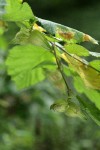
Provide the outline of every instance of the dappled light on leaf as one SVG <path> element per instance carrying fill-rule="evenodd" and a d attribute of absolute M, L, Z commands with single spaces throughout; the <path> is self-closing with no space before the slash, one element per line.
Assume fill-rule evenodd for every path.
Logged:
<path fill-rule="evenodd" d="M 80 77 L 78 76 L 74 76 L 74 85 L 76 90 L 80 93 L 84 93 L 90 100 L 91 101 L 95 104 L 95 105 L 100 111 L 100 100 L 99 102 L 100 96 L 100 92 L 96 90 L 90 89 L 85 87 L 84 83 Z"/>
<path fill-rule="evenodd" d="M 47 66 L 48 68 L 52 66 L 52 68 L 54 67 L 53 62 L 54 64 L 54 58 L 52 54 L 44 49 L 40 47 L 37 48 L 37 46 L 28 45 L 26 46 L 17 46 L 13 48 L 10 52 L 6 62 L 6 64 L 8 67 L 8 74 L 12 76 L 12 78 L 16 83 L 16 84 L 20 89 L 28 87 L 37 83 L 45 78 L 45 75 L 44 77 L 42 67 L 46 67 Z"/>
<path fill-rule="evenodd" d="M 56 94 L 55 90 L 59 91 L 59 93 L 55 99 L 61 99 L 53 103 L 50 108 L 58 112 L 63 112 L 67 116 L 72 117 L 76 117 L 80 118 L 84 120 L 87 118 L 85 115 L 89 116 L 100 126 L 100 119 L 98 116 L 100 108 L 100 72 L 100 61 L 99 59 L 100 55 L 97 51 L 93 52 L 91 46 L 91 52 L 86 48 L 80 44 L 84 45 L 88 47 L 90 43 L 94 44 L 98 44 L 98 41 L 93 38 L 89 35 L 72 28 L 50 21 L 39 18 L 34 15 L 28 3 L 23 0 L 5 0 L 3 4 L 3 0 L 2 1 L 2 8 L 0 4 L 1 7 L 3 12 L 1 16 L 2 20 L 0 20 L 0 42 L 1 46 L 0 50 L 0 54 L 4 56 L 0 60 L 1 65 L 0 66 L 1 69 L 7 67 L 7 71 L 11 78 L 16 84 L 19 89 L 24 89 L 37 84 L 44 93 L 45 91 L 39 83 L 46 79 L 42 85 L 47 81 L 51 83 L 55 88 L 53 91 L 51 86 L 47 87 Z M 6 54 L 2 54 L 6 48 L 9 48 L 8 57 Z M 2 66 L 3 59 L 7 57 L 6 62 Z M 43 101 L 47 95 L 44 94 L 43 93 Z M 7 41 L 3 39 L 7 39 L 8 44 L 3 44 Z M 0 83 L 0 90 L 2 86 L 2 83 Z M 90 104 L 87 102 L 84 101 L 89 100 Z M 48 98 L 52 100 L 52 97 Z M 86 98 L 83 101 L 84 96 Z M 1 70 L 0 73 L 3 74 Z M 50 103 L 46 102 L 50 105 Z M 94 109 L 94 111 L 91 110 Z"/>
<path fill-rule="evenodd" d="M 83 41 L 89 42 L 89 41 L 93 43 L 94 44 L 98 44 L 98 41 L 93 38 L 87 34 L 84 34 L 83 37 Z"/>
<path fill-rule="evenodd" d="M 21 1 L 11 0 L 6 0 L 7 5 L 5 6 L 5 10 L 6 12 L 3 17 L 5 19 L 3 20 L 10 21 L 19 21 L 28 20 L 34 18 L 34 16 L 31 9 L 29 5 L 25 2 L 22 4 L 21 5 Z M 26 12 L 28 13 L 25 13 Z"/>
<path fill-rule="evenodd" d="M 94 60 L 89 63 L 89 64 L 96 69 L 100 71 L 100 60 Z"/>
<path fill-rule="evenodd" d="M 45 30 L 41 27 L 39 26 L 35 23 L 33 26 L 33 30 L 37 30 L 41 32 L 46 32 L 46 30 Z"/>
<path fill-rule="evenodd" d="M 77 97 L 77 98 L 79 102 L 82 107 L 91 118 L 100 126 L 100 112 L 98 108 L 93 104 L 95 103 L 93 103 L 78 96 Z"/>
<path fill-rule="evenodd" d="M 46 49 L 50 50 L 51 48 L 49 43 L 43 34 L 44 33 L 39 32 L 38 30 L 34 30 L 30 32 L 30 30 L 26 29 L 21 29 L 16 35 L 13 41 L 12 42 L 12 43 L 17 44 L 23 45 L 32 44 L 38 46 L 40 46 Z"/>
<path fill-rule="evenodd" d="M 94 89 L 100 89 L 100 72 L 96 70 L 90 66 L 83 60 L 79 58 L 74 56 L 74 58 L 71 56 L 67 54 L 64 54 L 64 52 L 61 56 L 66 62 L 67 60 L 67 63 L 73 67 L 73 68 L 79 75 L 83 80 L 86 86 Z"/>
<path fill-rule="evenodd" d="M 70 54 L 74 54 L 80 56 L 89 56 L 89 51 L 85 48 L 82 46 L 75 44 L 69 44 L 64 46 L 67 52 L 72 53 Z"/>
<path fill-rule="evenodd" d="M 60 24 L 50 21 L 38 18 L 36 19 L 40 22 L 43 27 L 49 34 L 54 35 L 58 38 L 60 39 L 58 40 L 63 40 L 69 43 L 78 43 L 83 42 L 85 41 L 90 42 L 94 44 L 99 44 L 97 43 L 99 42 L 90 36 L 84 33 L 74 29 Z"/>

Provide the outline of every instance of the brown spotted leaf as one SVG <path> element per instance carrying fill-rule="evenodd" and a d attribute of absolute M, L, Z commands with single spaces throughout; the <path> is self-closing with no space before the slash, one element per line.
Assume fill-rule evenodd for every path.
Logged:
<path fill-rule="evenodd" d="M 62 40 L 68 43 L 78 43 L 87 41 L 88 42 L 92 42 L 94 44 L 98 44 L 98 41 L 93 38 L 89 35 L 74 29 L 60 24 L 46 20 L 38 18 L 37 19 L 37 20 L 48 34 L 49 33 L 51 35 L 52 35 L 57 38 L 57 39 Z"/>

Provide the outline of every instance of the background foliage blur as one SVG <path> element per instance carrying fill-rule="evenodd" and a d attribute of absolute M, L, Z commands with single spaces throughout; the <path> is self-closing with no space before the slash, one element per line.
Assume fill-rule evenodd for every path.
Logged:
<path fill-rule="evenodd" d="M 68 150 L 100 150 L 100 128 L 93 122 L 89 119 L 88 121 L 84 122 L 76 118 L 69 118 L 65 115 L 53 112 L 49 108 L 52 103 L 63 95 L 48 79 L 39 84 L 35 86 L 20 92 L 16 89 L 15 84 L 11 81 L 9 76 L 7 76 L 6 69 L 4 62 L 8 53 L 7 48 L 8 48 L 8 44 L 12 39 L 18 29 L 16 27 L 13 23 L 9 25 L 11 29 L 12 33 L 8 30 L 4 37 L 0 38 L 0 150 L 52 150 L 61 150 L 59 149 Z M 95 38 L 100 41 L 100 18 L 99 20 L 100 12 L 100 1 L 98 0 L 93 1 L 93 0 L 89 1 L 85 0 L 84 1 L 76 0 L 26 0 L 32 8 L 35 15 L 41 18 L 51 20 L 79 30 L 89 34 Z M 98 51 L 99 53 L 100 46 L 97 47 L 93 45 L 85 45 L 91 50 Z M 60 89 L 61 88 L 59 84 Z"/>

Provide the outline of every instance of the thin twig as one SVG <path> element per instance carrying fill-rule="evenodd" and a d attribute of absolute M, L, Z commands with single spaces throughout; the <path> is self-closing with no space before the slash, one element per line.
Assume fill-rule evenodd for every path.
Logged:
<path fill-rule="evenodd" d="M 64 49 L 56 44 L 55 44 L 58 48 L 71 57 L 76 60 L 84 64 L 85 65 L 89 66 L 91 68 L 100 73 L 100 71 L 93 67 L 88 64 L 87 64 L 81 60 L 80 60 L 69 53 Z"/>
<path fill-rule="evenodd" d="M 58 58 L 57 57 L 56 51 L 55 48 L 55 44 L 52 44 L 54 52 L 55 58 L 56 58 L 56 62 L 58 66 L 58 68 L 61 74 L 67 88 L 68 97 L 69 95 L 70 97 L 70 89 L 68 85 L 66 80 L 65 75 L 61 67 L 61 64 Z"/>

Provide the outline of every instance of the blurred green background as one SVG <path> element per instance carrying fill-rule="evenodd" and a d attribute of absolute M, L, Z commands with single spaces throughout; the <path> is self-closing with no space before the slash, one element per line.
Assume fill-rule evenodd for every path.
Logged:
<path fill-rule="evenodd" d="M 50 110 L 50 105 L 56 100 L 62 96 L 58 88 L 56 88 L 54 84 L 48 80 L 46 80 L 31 88 L 23 91 L 18 91 L 15 86 L 15 84 L 11 81 L 9 76 L 7 76 L 6 69 L 4 62 L 6 58 L 8 52 L 7 51 L 8 43 L 13 37 L 18 30 L 14 24 L 9 24 L 12 33 L 7 32 L 4 37 L 0 38 L 0 150 L 62 150 L 60 149 L 67 150 L 100 150 L 100 128 L 89 118 L 85 123 L 77 118 L 70 118 L 62 114 L 57 113 Z M 100 0 L 94 0 L 89 1 L 85 0 L 83 1 L 77 0 L 26 0 L 30 5 L 35 15 L 41 18 L 49 20 L 60 23 L 84 32 L 89 34 L 95 38 L 100 42 Z M 96 51 L 100 52 L 100 46 L 86 45 L 90 50 Z M 59 88 L 62 88 L 62 85 L 59 85 Z"/>

